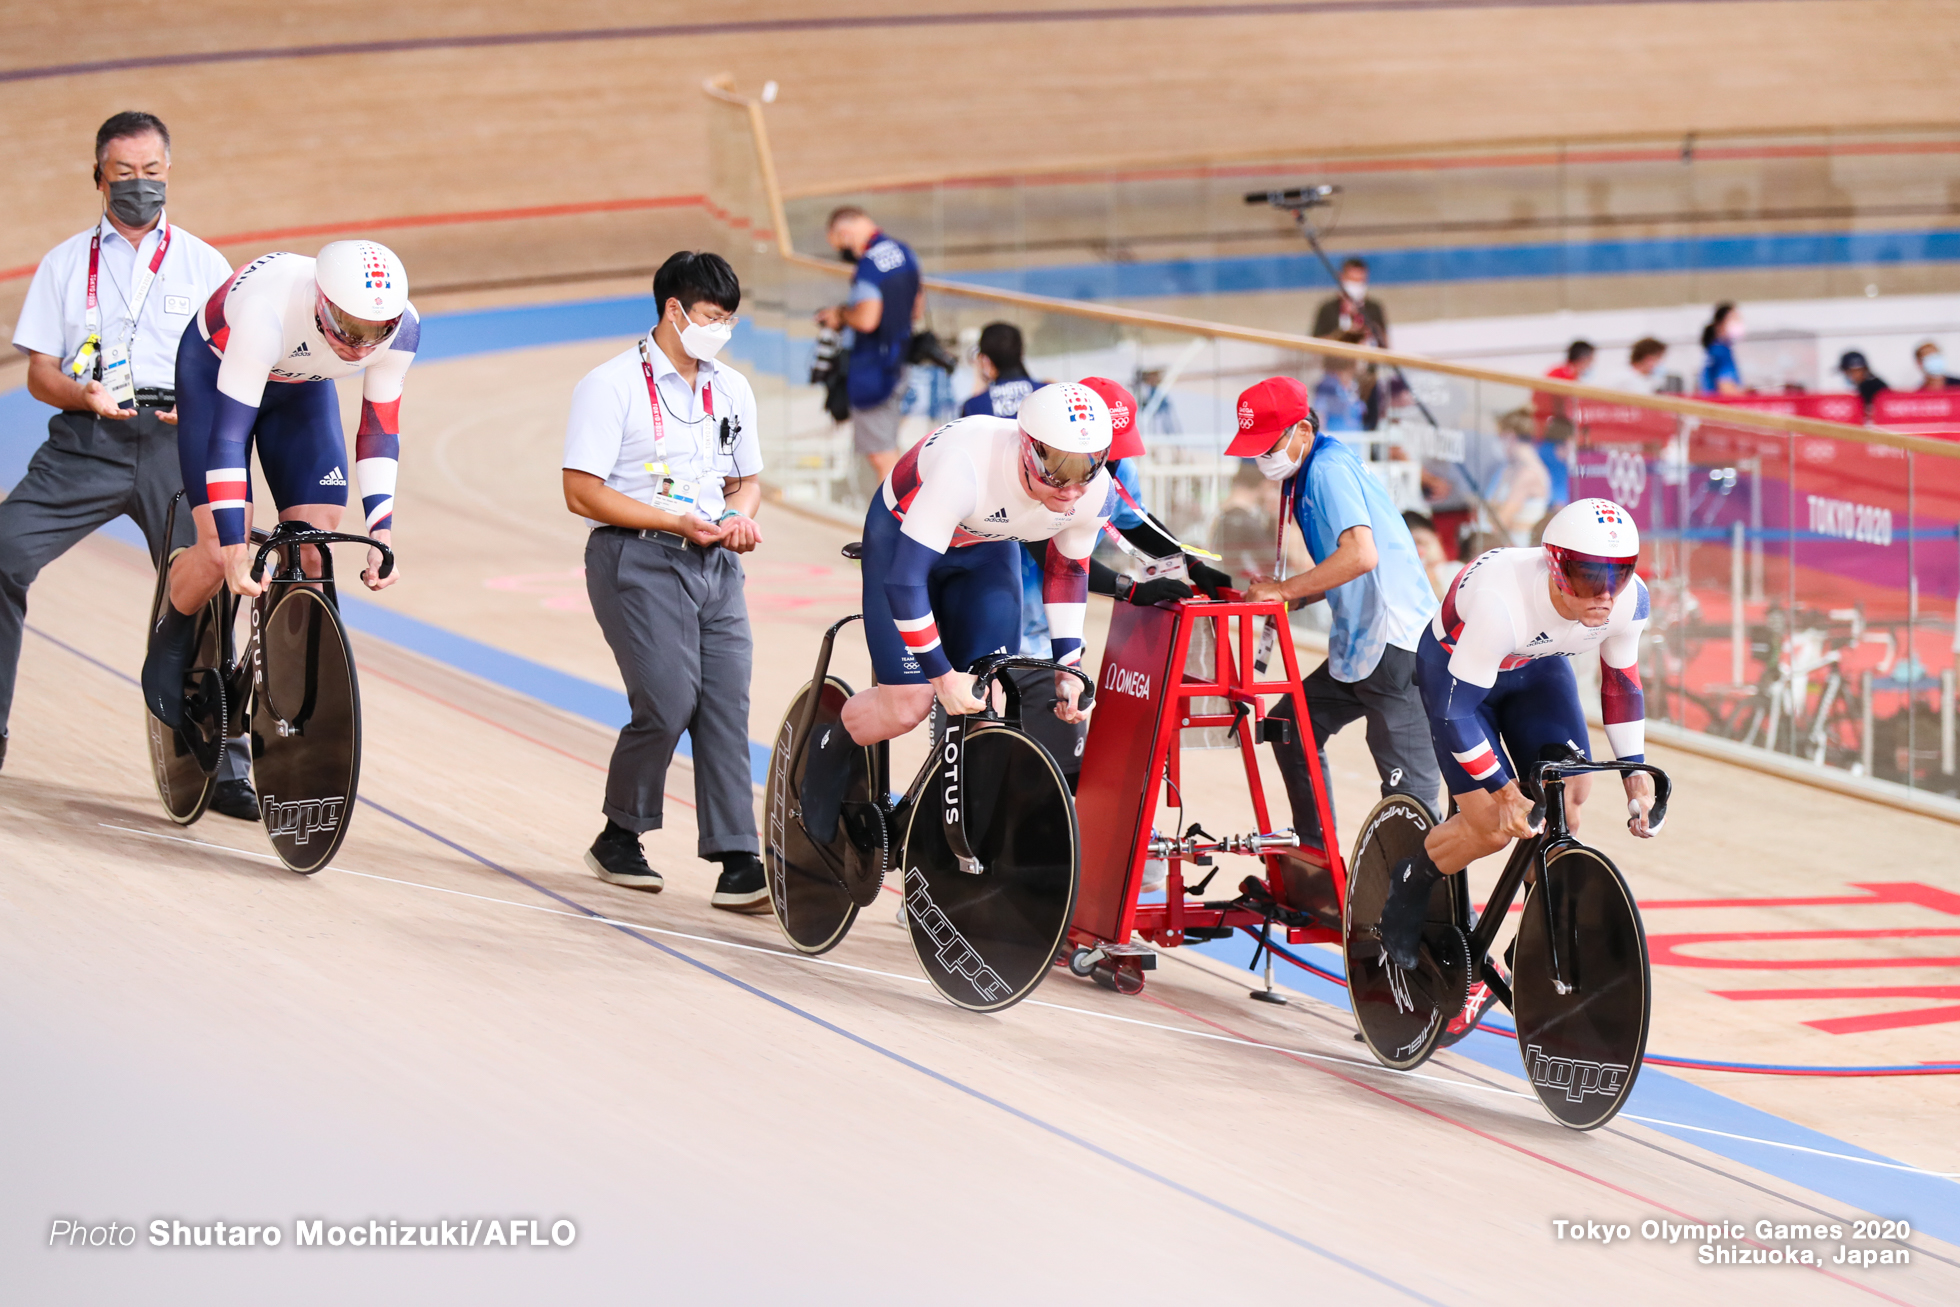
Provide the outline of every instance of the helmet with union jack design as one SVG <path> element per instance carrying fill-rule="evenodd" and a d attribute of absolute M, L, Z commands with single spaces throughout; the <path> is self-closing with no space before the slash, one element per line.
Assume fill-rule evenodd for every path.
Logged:
<path fill-rule="evenodd" d="M 386 341 L 397 328 L 408 304 L 408 282 L 402 261 L 388 248 L 370 240 L 345 240 L 325 245 L 316 257 L 317 319 L 324 335 L 333 343 L 358 352 L 368 352 Z"/>
<path fill-rule="evenodd" d="M 1552 580 L 1561 592 L 1581 599 L 1620 594 L 1634 574 L 1640 548 L 1638 531 L 1628 511 L 1612 501 L 1600 498 L 1577 500 L 1559 511 L 1547 525 L 1542 538 Z"/>
<path fill-rule="evenodd" d="M 1024 398 L 1017 414 L 1024 464 L 1031 476 L 1054 488 L 1088 484 L 1108 459 L 1114 432 L 1109 406 L 1098 392 L 1078 382 L 1062 382 L 1043 387 Z"/>

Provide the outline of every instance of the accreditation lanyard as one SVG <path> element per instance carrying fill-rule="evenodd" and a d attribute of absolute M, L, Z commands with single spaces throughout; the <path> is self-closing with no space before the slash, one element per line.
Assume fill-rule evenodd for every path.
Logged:
<path fill-rule="evenodd" d="M 166 219 L 161 225 L 159 239 L 147 268 L 139 271 L 133 282 L 128 302 L 130 319 L 129 338 L 133 338 L 139 315 L 166 255 L 171 238 L 171 229 Z M 99 219 L 91 240 L 86 287 L 85 325 L 88 335 L 100 337 L 100 317 L 98 293 L 102 220 Z"/>
<path fill-rule="evenodd" d="M 654 434 L 655 461 L 662 464 L 666 463 L 667 453 L 662 404 L 659 397 L 647 339 L 643 337 L 638 343 L 646 385 L 648 390 Z M 714 415 L 712 396 L 713 388 L 710 383 L 703 386 L 701 396 L 704 409 L 710 420 Z"/>

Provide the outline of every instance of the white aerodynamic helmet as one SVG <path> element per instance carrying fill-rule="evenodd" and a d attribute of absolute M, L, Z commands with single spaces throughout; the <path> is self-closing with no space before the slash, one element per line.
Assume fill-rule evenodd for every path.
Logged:
<path fill-rule="evenodd" d="M 1056 488 L 1089 483 L 1107 461 L 1113 436 L 1113 423 L 1106 401 L 1091 388 L 1072 381 L 1043 386 L 1024 399 L 1016 415 L 1022 436 L 1023 459 L 1031 476 Z"/>
<path fill-rule="evenodd" d="M 319 320 L 323 331 L 356 350 L 372 349 L 386 340 L 395 330 L 408 304 L 408 280 L 401 260 L 389 248 L 369 240 L 346 240 L 327 244 L 316 257 Z"/>
<path fill-rule="evenodd" d="M 1638 531 L 1628 511 L 1612 501 L 1600 498 L 1576 500 L 1559 511 L 1546 526 L 1542 539 L 1553 581 L 1564 594 L 1591 599 L 1604 594 L 1618 595 L 1634 574 L 1640 548 Z"/>

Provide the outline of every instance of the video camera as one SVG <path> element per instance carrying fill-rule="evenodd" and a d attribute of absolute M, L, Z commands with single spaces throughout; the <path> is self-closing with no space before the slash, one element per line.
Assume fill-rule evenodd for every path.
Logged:
<path fill-rule="evenodd" d="M 1250 206 L 1268 206 L 1279 209 L 1296 211 L 1330 204 L 1333 197 L 1341 192 L 1341 186 L 1323 185 L 1246 193 L 1243 202 Z"/>

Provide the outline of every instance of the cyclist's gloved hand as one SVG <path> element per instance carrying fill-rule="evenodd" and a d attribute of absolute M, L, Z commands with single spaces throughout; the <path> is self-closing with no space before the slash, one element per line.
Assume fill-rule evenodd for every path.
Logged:
<path fill-rule="evenodd" d="M 1142 606 L 1191 598 L 1194 592 L 1191 586 L 1182 581 L 1168 577 L 1160 577 L 1141 582 L 1133 582 L 1127 592 L 1122 596 L 1126 602 Z"/>
<path fill-rule="evenodd" d="M 1218 590 L 1232 587 L 1233 579 L 1230 574 L 1213 567 L 1195 557 L 1186 555 L 1187 567 L 1192 583 L 1212 598 L 1218 598 Z"/>

